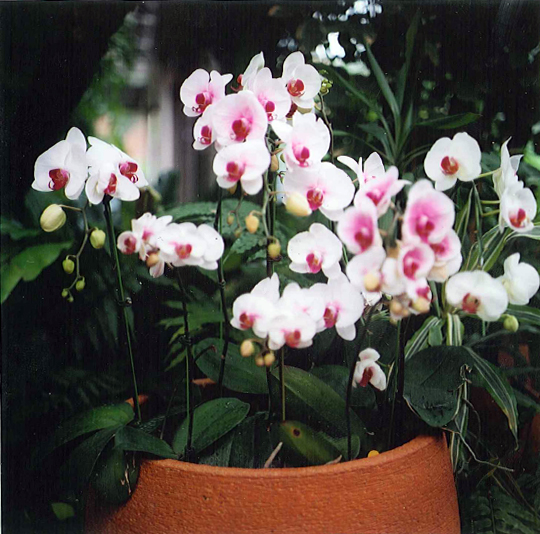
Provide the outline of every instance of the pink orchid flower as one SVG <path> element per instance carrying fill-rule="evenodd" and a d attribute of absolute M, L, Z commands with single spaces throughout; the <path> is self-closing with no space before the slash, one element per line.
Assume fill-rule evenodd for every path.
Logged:
<path fill-rule="evenodd" d="M 147 257 L 150 253 L 155 252 L 159 249 L 158 241 L 158 237 L 163 230 L 172 222 L 172 216 L 165 216 L 157 218 L 156 216 L 149 213 L 145 213 L 140 218 L 131 220 L 132 230 L 123 232 L 118 236 L 117 245 L 123 254 L 132 254 L 137 252 L 141 260 L 145 261 Z"/>
<path fill-rule="evenodd" d="M 314 98 L 321 89 L 322 78 L 313 66 L 305 64 L 305 60 L 303 55 L 299 50 L 289 55 L 285 60 L 283 64 L 283 72 L 281 80 L 288 92 L 293 103 L 303 109 L 312 109 L 314 105 Z"/>
<path fill-rule="evenodd" d="M 258 71 L 252 83 L 252 90 L 266 113 L 269 122 L 276 120 L 284 119 L 289 111 L 290 107 L 290 98 L 287 91 L 278 79 L 273 79 L 270 69 L 265 67 Z"/>
<path fill-rule="evenodd" d="M 386 173 L 381 157 L 376 153 L 374 152 L 366 159 L 364 165 L 361 157 L 357 162 L 352 158 L 348 156 L 338 156 L 337 160 L 353 171 L 357 177 L 360 189 L 367 183 L 373 180 L 384 177 Z"/>
<path fill-rule="evenodd" d="M 458 271 L 462 263 L 461 246 L 461 242 L 458 236 L 454 230 L 452 230 L 438 243 L 431 243 L 430 246 L 435 255 L 435 260 L 434 265 L 428 275 L 428 280 L 439 282 L 443 282 Z"/>
<path fill-rule="evenodd" d="M 295 313 L 292 311 L 281 310 L 269 323 L 268 338 L 269 338 L 268 345 L 271 350 L 277 350 L 286 345 L 294 349 L 305 348 L 311 346 L 313 342 L 312 340 L 316 333 L 316 323 L 310 316 L 304 313 Z"/>
<path fill-rule="evenodd" d="M 140 189 L 126 177 L 117 171 L 117 166 L 110 162 L 108 162 L 98 167 L 90 176 L 85 187 L 86 196 L 91 204 L 96 205 L 102 202 L 103 198 L 107 195 L 125 201 L 134 201 L 140 197 Z"/>
<path fill-rule="evenodd" d="M 194 124 L 193 133 L 194 139 L 193 148 L 196 150 L 204 150 L 213 144 L 216 140 L 214 130 L 212 123 L 213 107 L 208 107 L 205 111 Z"/>
<path fill-rule="evenodd" d="M 79 197 L 84 187 L 88 174 L 88 169 L 86 153 L 87 146 L 85 138 L 81 131 L 77 128 L 70 128 L 65 140 L 59 142 L 38 157 L 35 163 L 34 174 L 33 189 L 44 192 L 54 191 L 64 188 L 67 198 L 74 200 Z"/>
<path fill-rule="evenodd" d="M 365 252 L 357 255 L 348 262 L 346 269 L 346 273 L 353 286 L 360 290 L 363 294 L 367 301 L 371 302 L 379 297 L 382 286 L 383 277 L 381 272 L 382 266 L 386 258 L 386 250 L 381 246 L 377 247 L 372 247 Z"/>
<path fill-rule="evenodd" d="M 238 76 L 237 81 L 241 89 L 252 90 L 252 86 L 256 76 L 260 70 L 264 68 L 265 62 L 263 52 L 260 52 L 253 57 L 250 61 L 244 73 Z"/>
<path fill-rule="evenodd" d="M 362 197 L 355 206 L 348 208 L 338 222 L 337 230 L 338 236 L 352 254 L 359 254 L 364 253 L 373 247 L 382 247 L 382 242 L 377 223 L 377 214 L 376 207 L 369 197 Z"/>
<path fill-rule="evenodd" d="M 185 115 L 192 117 L 199 116 L 211 105 L 216 103 L 225 97 L 225 86 L 229 83 L 232 78 L 232 74 L 228 74 L 222 75 L 216 71 L 211 71 L 210 75 L 205 69 L 197 69 L 184 81 L 180 89 L 180 98 L 184 106 L 183 111 Z"/>

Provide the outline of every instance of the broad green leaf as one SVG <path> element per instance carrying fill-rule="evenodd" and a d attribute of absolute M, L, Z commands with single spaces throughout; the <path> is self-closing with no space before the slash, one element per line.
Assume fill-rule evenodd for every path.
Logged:
<path fill-rule="evenodd" d="M 265 240 L 261 234 L 252 234 L 246 231 L 245 231 L 235 240 L 230 249 L 230 253 L 243 254 L 261 246 L 260 243 L 261 239 Z"/>
<path fill-rule="evenodd" d="M 483 261 L 482 270 L 489 271 L 493 266 L 497 260 L 511 234 L 508 229 L 501 233 L 498 226 L 495 226 L 482 236 L 482 255 Z M 477 240 L 470 249 L 467 260 L 461 270 L 474 270 L 480 268 L 480 250 L 479 243 Z"/>
<path fill-rule="evenodd" d="M 192 220 L 198 218 L 214 218 L 216 211 L 216 203 L 210 202 L 194 202 L 182 204 L 171 209 L 159 213 L 159 216 L 171 215 L 175 221 L 186 220 Z"/>
<path fill-rule="evenodd" d="M 397 85 L 396 98 L 400 109 L 402 109 L 406 85 L 416 37 L 417 32 L 420 19 L 420 11 L 418 10 L 415 15 L 412 22 L 407 31 L 406 35 L 405 58 L 405 62 L 402 68 L 400 69 L 397 80 Z"/>
<path fill-rule="evenodd" d="M 525 146 L 524 155 L 524 161 L 536 169 L 540 171 L 540 155 L 536 154 L 534 148 L 534 144 L 532 140 L 529 140 Z"/>
<path fill-rule="evenodd" d="M 464 330 L 464 326 L 459 316 L 455 314 L 448 314 L 446 319 L 447 333 L 447 337 L 446 341 L 447 345 L 457 347 L 461 346 L 463 342 Z"/>
<path fill-rule="evenodd" d="M 272 452 L 274 448 L 270 434 L 267 428 L 268 424 L 268 414 L 259 412 L 241 422 L 233 431 L 233 440 L 229 464 L 231 467 L 262 468 L 264 464 Z"/>
<path fill-rule="evenodd" d="M 346 391 L 349 375 L 349 371 L 345 366 L 331 365 L 326 365 L 313 368 L 310 373 L 317 377 L 339 394 L 342 399 L 346 399 Z M 375 394 L 373 388 L 369 387 L 357 387 L 352 389 L 351 402 L 351 406 L 360 407 L 375 407 Z"/>
<path fill-rule="evenodd" d="M 199 406 L 194 410 L 193 421 L 192 448 L 195 453 L 200 452 L 236 427 L 239 423 L 245 419 L 250 409 L 250 405 L 235 398 L 220 398 L 205 403 Z M 186 417 L 176 432 L 173 438 L 172 448 L 178 455 L 184 455 L 187 443 L 189 417 Z"/>
<path fill-rule="evenodd" d="M 68 248 L 72 245 L 72 240 L 59 243 L 53 243 L 33 246 L 26 249 L 11 260 L 11 264 L 18 268 L 21 274 L 21 278 L 25 281 L 30 281 L 35 279 L 41 272 L 45 268 L 52 264 L 58 257 L 62 251 Z"/>
<path fill-rule="evenodd" d="M 226 467 L 230 465 L 230 458 L 232 450 L 234 434 L 236 429 L 241 425 L 238 425 L 237 427 L 218 440 L 211 446 L 206 449 L 205 453 L 202 454 L 198 462 L 200 464 L 217 466 Z"/>
<path fill-rule="evenodd" d="M 372 123 L 366 124 L 358 124 L 357 127 L 376 138 L 381 143 L 385 150 L 388 154 L 390 151 L 390 147 L 388 138 L 387 134 L 384 129 L 377 125 Z"/>
<path fill-rule="evenodd" d="M 174 459 L 178 457 L 171 448 L 168 443 L 141 430 L 129 426 L 125 426 L 118 431 L 115 437 L 115 448 L 119 448 L 125 451 L 134 451 L 143 452 L 166 458 L 170 458 Z"/>
<path fill-rule="evenodd" d="M 51 505 L 52 510 L 58 520 L 61 521 L 75 517 L 75 511 L 73 507 L 69 504 L 61 502 L 52 502 Z"/>
<path fill-rule="evenodd" d="M 311 426 L 316 426 L 333 436 L 340 437 L 347 434 L 347 428 L 345 410 L 345 401 L 328 385 L 313 375 L 296 367 L 284 366 L 284 376 L 286 395 L 286 413 L 288 419 L 302 420 Z M 355 413 L 350 410 L 351 432 L 359 436 L 363 444 L 366 436 L 364 426 Z M 273 397 L 276 402 L 280 404 L 279 374 L 277 369 L 272 372 L 273 380 Z"/>
<path fill-rule="evenodd" d="M 468 112 L 466 113 L 458 114 L 449 116 L 432 119 L 416 123 L 416 126 L 431 127 L 437 129 L 452 129 L 459 128 L 476 121 L 482 116 L 475 113 Z"/>
<path fill-rule="evenodd" d="M 226 388 L 241 393 L 266 394 L 268 391 L 265 369 L 258 367 L 255 363 L 253 358 L 245 358 L 240 355 L 238 345 L 233 343 L 229 343 L 225 364 L 223 383 Z M 207 338 L 196 345 L 195 354 L 202 354 L 196 359 L 196 363 L 200 370 L 209 378 L 217 382 L 219 378 L 223 341 L 216 338 Z"/>
<path fill-rule="evenodd" d="M 67 443 L 84 434 L 111 427 L 120 427 L 126 425 L 134 419 L 134 413 L 132 407 L 126 403 L 120 403 L 120 404 L 104 406 L 96 408 L 78 415 L 71 419 L 61 424 L 55 432 L 36 452 L 34 456 L 34 462 L 42 459 L 57 448 Z"/>
<path fill-rule="evenodd" d="M 365 104 L 369 108 L 377 112 L 377 114 L 380 114 L 377 104 L 369 97 L 360 90 L 352 83 L 339 74 L 337 70 L 330 66 L 325 66 L 326 70 L 330 71 L 334 79 L 335 79 L 347 90 L 356 98 Z"/>
<path fill-rule="evenodd" d="M 521 322 L 528 323 L 540 327 L 540 309 L 527 306 L 523 306 L 515 305 L 510 304 L 507 309 L 506 313 L 514 316 Z M 505 320 L 502 317 L 501 320 Z"/>
<path fill-rule="evenodd" d="M 135 456 L 131 453 L 126 454 L 123 449 L 115 447 L 107 450 L 102 453 L 97 461 L 92 478 L 92 485 L 99 499 L 106 502 L 118 505 L 126 502 L 131 496 L 135 488 L 139 472 L 139 466 L 135 461 Z"/>
<path fill-rule="evenodd" d="M 426 319 L 421 327 L 415 333 L 405 346 L 405 361 L 409 360 L 413 355 L 427 347 L 430 332 L 432 328 L 440 328 L 443 322 L 443 319 L 431 316 Z"/>
<path fill-rule="evenodd" d="M 20 269 L 14 265 L 10 263 L 1 266 L 0 271 L 0 295 L 1 293 L 0 303 L 3 303 L 17 285 L 20 280 L 22 275 Z"/>
<path fill-rule="evenodd" d="M 532 398 L 518 390 L 514 388 L 513 389 L 517 404 L 525 408 L 530 408 L 534 409 L 538 413 L 540 413 L 540 403 L 537 402 Z"/>
<path fill-rule="evenodd" d="M 11 239 L 16 240 L 20 240 L 29 237 L 34 237 L 39 235 L 43 233 L 43 231 L 39 229 L 35 228 L 25 228 L 22 224 L 15 220 L 4 218 L 6 217 L 0 217 L 0 235 L 8 235 Z"/>
<path fill-rule="evenodd" d="M 454 474 L 458 471 L 466 460 L 464 457 L 464 447 L 462 437 L 466 437 L 469 417 L 469 384 L 465 381 L 459 389 L 457 412 L 455 417 L 450 426 L 454 426 L 456 432 L 451 432 L 449 438 L 449 447 Z"/>
<path fill-rule="evenodd" d="M 468 347 L 464 347 L 467 352 L 469 364 L 473 369 L 473 378 L 476 378 L 477 383 L 487 390 L 506 416 L 508 420 L 509 427 L 517 442 L 518 438 L 518 423 L 517 402 L 512 388 L 503 374 L 498 368 L 478 355 Z"/>
<path fill-rule="evenodd" d="M 119 425 L 112 427 L 103 429 L 95 433 L 76 447 L 69 457 L 66 463 L 61 466 L 59 473 L 62 483 L 66 486 L 69 493 L 72 498 L 78 498 L 88 482 L 98 459 L 105 447 L 123 425 Z"/>
<path fill-rule="evenodd" d="M 442 330 L 443 320 L 440 320 L 437 324 L 433 325 L 429 330 L 428 337 L 428 342 L 429 346 L 434 347 L 442 345 L 443 341 L 443 337 Z"/>
<path fill-rule="evenodd" d="M 302 465 L 322 465 L 337 459 L 342 456 L 342 452 L 336 447 L 333 441 L 327 435 L 322 432 L 316 432 L 308 426 L 298 421 L 285 421 L 278 425 L 277 440 L 283 442 L 283 454 L 290 456 Z"/>

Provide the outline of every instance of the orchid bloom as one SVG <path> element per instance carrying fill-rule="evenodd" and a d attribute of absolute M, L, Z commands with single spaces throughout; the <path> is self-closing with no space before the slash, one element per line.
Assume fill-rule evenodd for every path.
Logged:
<path fill-rule="evenodd" d="M 301 288 L 295 281 L 288 284 L 284 290 L 282 295 L 277 304 L 277 310 L 286 314 L 290 312 L 301 315 L 304 314 L 311 318 L 316 324 L 322 319 L 324 312 L 324 304 L 317 293 L 313 292 L 311 288 Z"/>
<path fill-rule="evenodd" d="M 524 188 L 523 182 L 520 181 L 507 187 L 502 195 L 500 207 L 500 226 L 502 232 L 504 221 L 512 229 L 517 232 L 524 233 L 531 231 L 534 226 L 533 221 L 537 211 L 537 204 L 533 192 L 528 188 Z"/>
<path fill-rule="evenodd" d="M 446 298 L 448 303 L 452 306 L 461 309 L 470 314 L 475 314 L 485 321 L 496 321 L 506 311 L 508 304 L 508 299 L 507 294 L 502 282 L 491 277 L 488 273 L 479 270 L 461 272 L 451 277 L 446 284 Z"/>
<path fill-rule="evenodd" d="M 436 141 L 427 154 L 424 163 L 424 169 L 428 177 L 435 182 L 435 188 L 439 191 L 444 191 L 454 186 L 458 179 L 462 181 L 471 181 L 481 174 L 481 151 L 478 142 L 466 133 L 462 132 L 456 134 L 452 139 L 445 137 Z"/>
<path fill-rule="evenodd" d="M 444 282 L 450 276 L 458 272 L 462 262 L 461 247 L 461 242 L 458 236 L 454 230 L 451 230 L 439 243 L 431 243 L 430 246 L 435 255 L 435 262 L 427 278 L 437 282 Z"/>
<path fill-rule="evenodd" d="M 184 81 L 180 89 L 180 98 L 184 106 L 183 110 L 185 115 L 192 117 L 201 115 L 211 105 L 216 103 L 225 97 L 225 86 L 229 83 L 232 78 L 232 74 L 228 74 L 222 75 L 216 71 L 209 73 L 203 69 L 197 69 Z"/>
<path fill-rule="evenodd" d="M 496 279 L 503 284 L 507 294 L 509 302 L 516 305 L 527 305 L 532 297 L 536 294 L 540 286 L 540 277 L 538 271 L 531 265 L 524 262 L 520 262 L 520 253 L 514 253 L 504 261 L 504 274 Z"/>
<path fill-rule="evenodd" d="M 353 254 L 357 254 L 364 253 L 372 247 L 378 247 L 382 246 L 382 242 L 377 223 L 377 214 L 376 207 L 369 197 L 362 197 L 353 208 L 351 207 L 346 210 L 338 223 L 337 230 L 338 235 L 349 251 Z"/>
<path fill-rule="evenodd" d="M 284 179 L 284 187 L 288 195 L 295 193 L 301 194 L 307 201 L 311 212 L 319 209 L 328 219 L 336 221 L 343 215 L 343 211 L 352 201 L 355 189 L 349 176 L 329 162 L 324 162 L 316 170 L 308 171 L 297 170 L 288 172 Z"/>
<path fill-rule="evenodd" d="M 360 189 L 362 189 L 363 185 L 373 180 L 384 177 L 386 173 L 381 157 L 376 153 L 374 152 L 366 159 L 364 165 L 361 157 L 358 162 L 348 156 L 338 156 L 337 160 L 353 171 L 357 177 Z"/>
<path fill-rule="evenodd" d="M 348 262 L 346 269 L 346 273 L 353 286 L 360 290 L 368 301 L 377 300 L 380 298 L 380 294 L 383 278 L 381 271 L 384 262 L 386 258 L 386 250 L 381 246 L 376 247 L 372 247 L 364 253 L 357 255 Z"/>
<path fill-rule="evenodd" d="M 110 162 L 108 162 L 98 168 L 97 172 L 93 172 L 86 183 L 85 189 L 86 195 L 90 203 L 94 205 L 100 204 L 106 195 L 125 201 L 132 201 L 137 200 L 140 196 L 140 192 L 136 185 L 131 182 L 128 178 L 118 173 L 117 167 Z"/>
<path fill-rule="evenodd" d="M 88 170 L 86 153 L 87 145 L 83 133 L 77 128 L 73 127 L 69 131 L 65 140 L 59 142 L 38 157 L 35 163 L 34 172 L 34 180 L 32 184 L 33 189 L 44 192 L 54 191 L 64 188 L 67 198 L 74 200 L 79 197 L 84 187 L 88 174 Z"/>
<path fill-rule="evenodd" d="M 426 279 L 434 264 L 435 259 L 435 255 L 433 251 L 428 245 L 421 243 L 410 245 L 403 245 L 400 249 L 397 261 L 397 268 L 406 285 L 407 293 L 414 299 L 417 295 L 417 287 L 419 283 L 423 287 L 427 286 Z"/>
<path fill-rule="evenodd" d="M 300 114 L 298 113 L 293 116 L 292 126 L 279 121 L 272 121 L 272 127 L 277 136 L 286 144 L 283 154 L 288 167 L 291 171 L 298 168 L 305 169 L 313 169 L 320 166 L 322 158 L 326 155 L 330 146 L 330 133 L 327 127 L 322 120 L 317 118 L 314 113 Z"/>
<path fill-rule="evenodd" d="M 283 73 L 281 79 L 287 90 L 293 103 L 303 109 L 311 109 L 314 105 L 314 98 L 319 92 L 321 87 L 322 79 L 318 72 L 313 66 L 305 64 L 305 60 L 303 55 L 299 50 L 289 55 L 285 60 L 283 64 Z"/>
<path fill-rule="evenodd" d="M 318 331 L 334 327 L 341 338 L 351 341 L 356 338 L 356 329 L 355 324 L 360 318 L 364 310 L 364 300 L 360 292 L 355 288 L 344 274 L 342 274 L 336 278 L 329 280 L 327 284 L 316 284 L 309 290 L 316 294 L 318 300 L 324 303 L 324 312 L 323 317 L 319 320 Z"/>
<path fill-rule="evenodd" d="M 342 272 L 339 263 L 342 257 L 342 244 L 336 235 L 326 227 L 319 223 L 313 223 L 307 232 L 302 232 L 293 237 L 288 243 L 287 252 L 291 260 L 290 269 L 295 272 L 316 274 L 322 270 L 325 275 L 329 278 L 335 278 Z"/>
<path fill-rule="evenodd" d="M 246 140 L 263 140 L 267 130 L 268 122 L 266 111 L 251 91 L 242 91 L 240 93 L 229 95 L 219 101 L 215 106 L 212 117 L 212 124 L 216 137 L 217 141 L 220 145 L 225 146 L 235 143 L 240 143 Z"/>
<path fill-rule="evenodd" d="M 194 139 L 193 148 L 196 150 L 203 150 L 209 147 L 215 140 L 215 135 L 212 123 L 213 107 L 208 107 L 204 113 L 197 120 L 194 125 L 193 132 Z"/>
<path fill-rule="evenodd" d="M 398 194 L 409 181 L 398 179 L 399 173 L 397 167 L 391 167 L 384 175 L 368 181 L 360 188 L 355 197 L 355 205 L 362 197 L 366 197 L 370 198 L 377 208 L 377 214 L 379 218 L 385 214 L 390 206 L 392 197 Z"/>
<path fill-rule="evenodd" d="M 239 144 L 230 145 L 221 150 L 215 157 L 213 165 L 213 169 L 217 177 L 218 185 L 224 189 L 228 189 L 240 181 L 242 185 L 242 189 L 248 194 L 255 194 L 259 192 L 263 185 L 263 180 L 262 176 L 265 171 L 270 165 L 271 158 L 264 141 L 258 140 L 254 140 Z"/>
<path fill-rule="evenodd" d="M 508 148 L 509 139 L 503 143 L 501 150 L 501 166 L 493 175 L 493 181 L 495 190 L 500 199 L 508 187 L 515 185 L 518 181 L 517 173 L 520 161 L 523 155 L 518 155 L 510 156 Z"/>
<path fill-rule="evenodd" d="M 274 273 L 271 277 L 266 278 L 257 283 L 252 290 L 251 294 L 263 297 L 273 304 L 277 304 L 280 298 L 279 289 L 280 282 L 278 274 Z"/>
<path fill-rule="evenodd" d="M 252 83 L 252 90 L 260 103 L 263 107 L 267 115 L 269 123 L 275 120 L 284 119 L 289 111 L 290 107 L 290 99 L 287 91 L 278 79 L 273 79 L 270 69 L 265 67 L 258 71 Z"/>
<path fill-rule="evenodd" d="M 359 356 L 359 360 L 356 364 L 353 380 L 353 387 L 359 386 L 361 387 L 365 387 L 370 383 L 378 390 L 382 391 L 386 388 L 387 382 L 385 374 L 376 362 L 380 358 L 380 354 L 375 349 L 367 348 L 360 352 Z"/>
<path fill-rule="evenodd" d="M 314 337 L 316 333 L 316 322 L 308 315 L 304 313 L 296 313 L 292 311 L 281 310 L 269 323 L 268 336 L 269 337 L 268 346 L 271 350 L 277 350 L 286 345 L 292 348 L 304 348 L 312 345 Z"/>
<path fill-rule="evenodd" d="M 244 73 L 238 76 L 237 81 L 241 88 L 250 90 L 252 89 L 252 85 L 257 74 L 260 70 L 264 68 L 265 62 L 263 52 L 260 52 L 253 57 L 250 61 Z"/>
<path fill-rule="evenodd" d="M 428 244 L 439 243 L 453 227 L 455 216 L 455 209 L 453 201 L 443 193 L 434 190 L 432 184 L 427 180 L 419 180 L 410 188 L 402 226 L 403 241 L 418 240 Z"/>

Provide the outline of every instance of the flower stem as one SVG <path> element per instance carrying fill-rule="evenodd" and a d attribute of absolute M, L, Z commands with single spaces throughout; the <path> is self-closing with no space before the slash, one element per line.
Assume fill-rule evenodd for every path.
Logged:
<path fill-rule="evenodd" d="M 478 192 L 477 186 L 475 181 L 473 181 L 473 186 L 475 198 L 475 218 L 476 222 L 478 243 L 479 255 L 479 261 L 481 269 L 483 270 L 484 262 L 484 257 L 483 242 L 481 216 L 482 206 L 480 196 Z M 485 321 L 482 321 L 482 334 L 484 338 L 486 335 L 486 325 Z"/>
<path fill-rule="evenodd" d="M 352 440 L 351 427 L 350 410 L 352 390 L 353 381 L 355 368 L 356 368 L 357 359 L 356 357 L 351 360 L 350 365 L 348 381 L 346 393 L 346 405 L 345 410 L 347 429 L 347 440 L 348 460 L 352 460 Z M 367 334 L 370 322 L 377 303 L 370 308 L 370 309 L 367 315 L 358 347 L 361 349 Z"/>
<path fill-rule="evenodd" d="M 229 343 L 229 319 L 225 295 L 225 283 L 222 258 L 218 259 L 218 270 L 217 270 L 221 304 L 221 308 L 223 315 L 223 319 L 220 338 L 223 343 L 223 347 L 221 355 L 220 368 L 218 382 L 219 396 L 223 397 L 223 384 L 226 360 Z M 221 219 L 222 203 L 222 189 L 219 187 L 219 195 L 214 225 L 214 229 L 221 234 L 221 227 L 222 223 Z"/>
<path fill-rule="evenodd" d="M 281 391 L 281 419 L 283 422 L 286 421 L 286 395 L 284 373 L 284 369 L 285 365 L 284 364 L 285 350 L 283 347 L 280 351 L 279 366 L 279 372 Z"/>
<path fill-rule="evenodd" d="M 328 128 L 330 135 L 330 141 L 331 139 L 330 148 L 330 154 L 332 163 L 336 162 L 335 161 L 334 152 L 334 136 L 332 126 L 328 119 L 326 112 L 324 101 L 324 97 L 319 92 L 319 98 L 321 106 L 321 112 L 323 120 Z"/>
<path fill-rule="evenodd" d="M 186 407 L 188 419 L 188 428 L 185 459 L 191 461 L 192 438 L 193 432 L 194 412 L 192 404 L 191 384 L 193 377 L 193 364 L 194 364 L 192 348 L 192 342 L 189 329 L 189 322 L 187 304 L 187 296 L 179 268 L 174 269 L 176 275 L 181 295 L 184 320 L 184 337 L 187 352 L 186 357 Z"/>
<path fill-rule="evenodd" d="M 127 348 L 130 362 L 134 394 L 134 402 L 136 409 L 137 422 L 142 421 L 135 368 L 131 339 L 129 321 L 127 311 L 127 307 L 131 305 L 131 300 L 125 298 L 125 294 L 122 279 L 120 263 L 117 249 L 111 210 L 110 204 L 111 198 L 109 195 L 105 195 L 104 202 L 104 215 L 106 220 L 110 251 L 115 263 L 115 268 L 117 275 L 118 294 L 124 322 Z"/>
<path fill-rule="evenodd" d="M 482 218 L 485 218 L 491 216 L 496 215 L 500 213 L 500 210 L 496 209 L 498 210 L 493 210 L 486 212 L 485 211 L 482 215 Z"/>

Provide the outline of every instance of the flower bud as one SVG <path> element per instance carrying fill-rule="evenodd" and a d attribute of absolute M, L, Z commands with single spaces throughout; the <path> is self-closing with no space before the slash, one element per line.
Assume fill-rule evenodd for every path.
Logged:
<path fill-rule="evenodd" d="M 240 237 L 240 236 L 242 233 L 242 228 L 237 228 L 234 233 L 234 235 L 236 238 Z"/>
<path fill-rule="evenodd" d="M 84 289 L 85 285 L 85 281 L 84 277 L 82 277 L 76 282 L 75 287 L 75 289 L 80 292 L 81 291 Z"/>
<path fill-rule="evenodd" d="M 263 357 L 261 355 L 257 355 L 254 360 L 256 365 L 260 367 L 264 367 L 265 366 L 265 362 Z"/>
<path fill-rule="evenodd" d="M 61 293 L 62 298 L 68 298 L 69 294 L 69 293 L 68 289 L 63 289 Z"/>
<path fill-rule="evenodd" d="M 276 241 L 270 244 L 269 244 L 267 248 L 268 254 L 270 258 L 274 259 L 278 258 L 281 252 L 281 246 L 279 242 L 280 241 Z"/>
<path fill-rule="evenodd" d="M 150 253 L 146 259 L 146 265 L 149 269 L 150 268 L 158 264 L 160 260 L 159 254 L 155 253 Z"/>
<path fill-rule="evenodd" d="M 246 227 L 249 233 L 254 234 L 257 230 L 259 226 L 259 218 L 254 215 L 251 212 L 245 219 L 245 221 Z"/>
<path fill-rule="evenodd" d="M 237 183 L 234 184 L 234 185 L 229 188 L 228 187 L 228 192 L 232 195 L 236 192 L 237 188 Z"/>
<path fill-rule="evenodd" d="M 42 229 L 46 232 L 53 232 L 61 228 L 65 224 L 66 220 L 66 215 L 62 207 L 56 204 L 52 204 L 47 207 L 42 213 L 40 220 L 40 225 Z"/>
<path fill-rule="evenodd" d="M 379 451 L 375 450 L 370 450 L 367 456 L 369 458 L 374 457 L 380 454 Z"/>
<path fill-rule="evenodd" d="M 91 232 L 90 236 L 90 240 L 91 244 L 95 249 L 99 249 L 103 248 L 104 245 L 106 240 L 106 236 L 105 232 L 101 230 L 96 228 Z"/>
<path fill-rule="evenodd" d="M 413 302 L 412 307 L 414 310 L 421 314 L 424 314 L 429 312 L 430 306 L 430 301 L 423 297 L 419 297 Z"/>
<path fill-rule="evenodd" d="M 75 268 L 75 263 L 68 257 L 66 257 L 62 263 L 63 271 L 64 269 L 65 273 L 69 275 L 72 274 Z"/>
<path fill-rule="evenodd" d="M 275 361 L 276 360 L 275 355 L 273 351 L 268 351 L 270 352 L 266 352 L 263 357 L 264 363 L 264 364 L 266 367 L 270 367 Z"/>
<path fill-rule="evenodd" d="M 519 323 L 518 319 L 514 316 L 510 315 L 507 315 L 504 320 L 503 325 L 504 329 L 505 329 L 510 332 L 517 332 L 519 328 Z"/>
<path fill-rule="evenodd" d="M 241 345 L 240 348 L 240 353 L 242 357 L 248 357 L 252 356 L 255 350 L 255 347 L 252 341 L 248 340 L 244 340 Z"/>
<path fill-rule="evenodd" d="M 67 300 L 68 303 L 70 303 L 74 302 L 74 299 L 72 295 L 70 295 L 72 294 L 68 295 Z"/>
<path fill-rule="evenodd" d="M 235 217 L 234 214 L 230 213 L 229 214 L 227 217 L 226 221 L 229 226 L 233 225 L 235 221 Z"/>
<path fill-rule="evenodd" d="M 271 157 L 271 161 L 270 170 L 272 172 L 277 172 L 279 169 L 279 161 L 276 155 L 274 153 Z"/>
<path fill-rule="evenodd" d="M 372 292 L 379 291 L 381 283 L 381 277 L 380 273 L 374 272 L 370 272 L 365 275 L 363 279 L 365 291 Z"/>
<path fill-rule="evenodd" d="M 308 202 L 306 198 L 299 193 L 295 192 L 287 196 L 286 203 L 286 208 L 288 212 L 294 215 L 301 217 L 307 216 L 311 214 L 311 210 Z"/>

